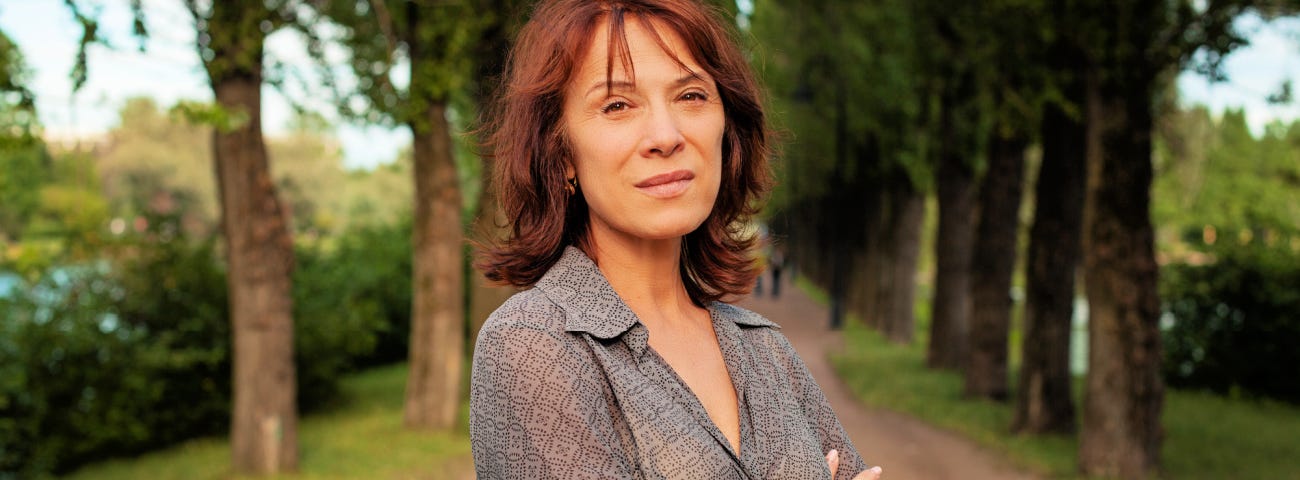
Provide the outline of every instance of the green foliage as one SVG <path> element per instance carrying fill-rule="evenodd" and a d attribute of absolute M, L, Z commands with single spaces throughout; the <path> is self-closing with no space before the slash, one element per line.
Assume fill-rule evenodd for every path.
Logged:
<path fill-rule="evenodd" d="M 845 350 L 830 357 L 836 371 L 857 397 L 869 405 L 903 413 L 956 432 L 1010 458 L 1015 463 L 1046 474 L 1047 478 L 1078 478 L 1076 463 L 1077 440 L 1067 436 L 1013 436 L 1006 428 L 1013 411 L 1009 404 L 963 399 L 961 374 L 925 368 L 925 351 L 920 343 L 902 347 L 853 321 L 845 328 Z M 1232 478 L 1294 478 L 1300 470 L 1300 459 L 1289 452 L 1300 438 L 1300 407 L 1273 402 L 1226 398 L 1205 393 L 1168 389 L 1161 423 L 1165 432 L 1161 478 L 1169 479 Z M 1078 383 L 1074 391 L 1082 393 L 1082 385 Z"/>
<path fill-rule="evenodd" d="M 1300 121 L 1288 126 L 1276 123 L 1269 127 L 1261 138 L 1255 139 L 1248 130 L 1243 110 L 1228 110 L 1216 122 L 1203 106 L 1189 110 L 1170 112 L 1160 124 L 1156 158 L 1157 176 L 1153 186 L 1153 219 L 1164 228 L 1163 236 L 1167 243 L 1180 242 L 1184 234 L 1212 230 L 1271 232 L 1275 235 L 1289 236 L 1300 235 Z"/>
<path fill-rule="evenodd" d="M 852 392 L 866 404 L 908 414 L 940 427 L 954 431 L 1012 459 L 1019 466 L 1056 477 L 1068 476 L 1076 470 L 1074 455 L 1078 441 L 1068 436 L 1012 436 L 1006 430 L 1014 411 L 1011 405 L 979 399 L 969 400 L 963 396 L 963 378 L 959 372 L 935 370 L 925 367 L 925 353 L 923 344 L 898 345 L 856 321 L 849 321 L 844 331 L 846 350 L 831 355 L 831 363 Z"/>
<path fill-rule="evenodd" d="M 417 130 L 427 132 L 429 127 L 423 117 L 430 108 L 429 102 L 448 102 L 469 83 L 474 60 L 470 54 L 482 31 L 502 21 L 499 11 L 487 7 L 492 1 L 433 2 L 425 0 L 390 0 L 367 2 L 334 0 L 314 3 L 314 7 L 321 15 L 342 28 L 342 33 L 336 40 L 347 50 L 349 71 L 357 78 L 355 89 L 348 91 L 335 90 L 341 114 L 368 123 L 413 125 Z M 324 54 L 324 49 L 319 47 L 308 49 L 323 67 L 333 64 Z M 409 79 L 393 79 L 394 69 L 402 64 L 411 70 Z M 337 83 L 331 78 L 325 82 L 334 88 Z M 311 29 L 306 28 L 309 37 L 316 38 Z M 328 75 L 333 69 L 326 67 L 321 71 Z"/>
<path fill-rule="evenodd" d="M 187 103 L 183 101 L 169 115 L 148 98 L 133 98 L 126 101 L 119 113 L 119 124 L 108 133 L 112 141 L 110 147 L 97 152 L 96 165 L 99 175 L 99 187 L 104 193 L 114 217 L 132 219 L 148 211 L 170 206 L 183 211 L 182 224 L 191 237 L 205 237 L 216 229 L 219 209 L 211 158 L 211 128 L 177 120 L 175 111 Z"/>
<path fill-rule="evenodd" d="M 959 433 L 995 451 L 1004 453 L 1016 464 L 1046 474 L 1046 478 L 1079 478 L 1076 465 L 1077 439 L 1060 435 L 1040 436 L 1014 435 L 1005 428 L 1012 414 L 1012 405 L 964 398 L 961 373 L 925 368 L 924 340 L 900 346 L 857 321 L 849 321 L 844 330 L 844 350 L 831 353 L 830 360 L 837 373 L 858 399 L 871 406 L 899 412 Z M 1288 449 L 1300 439 L 1300 406 L 1216 395 L 1205 392 L 1168 389 L 1161 421 L 1166 435 L 1162 454 L 1162 478 L 1293 478 L 1300 469 L 1300 458 L 1290 454 Z M 801 278 L 795 284 L 818 304 L 826 305 L 826 294 Z M 1082 378 L 1075 378 L 1074 392 L 1077 396 L 1083 392 Z M 1011 352 L 1019 350 L 1013 334 Z"/>
<path fill-rule="evenodd" d="M 0 114 L 0 124 L 4 129 L 0 136 L 28 136 L 32 133 L 28 127 L 36 124 L 35 117 L 34 96 L 26 86 L 30 79 L 31 74 L 27 67 L 23 56 L 17 45 L 7 35 L 0 31 Z"/>
<path fill-rule="evenodd" d="M 229 338 L 223 273 L 217 268 L 212 246 L 158 241 L 160 230 L 152 230 L 137 242 L 121 245 L 124 257 L 117 266 L 104 261 L 52 268 L 42 278 L 0 305 L 9 317 L 0 325 L 9 341 L 0 350 L 0 364 L 10 370 L 0 390 L 5 418 L 20 419 L 0 434 L 0 471 L 24 477 L 62 471 L 95 458 L 131 454 L 193 436 L 215 432 L 225 427 L 229 402 Z"/>
<path fill-rule="evenodd" d="M 412 159 L 411 150 L 408 148 L 403 150 L 395 161 L 368 169 L 351 170 L 346 172 L 347 178 L 343 195 L 346 199 L 345 206 L 349 229 L 376 227 L 400 221 L 409 217 L 413 202 Z"/>
<path fill-rule="evenodd" d="M 108 212 L 106 203 L 97 190 L 64 185 L 47 185 L 40 190 L 40 206 L 27 228 L 29 232 L 48 235 L 56 235 L 65 240 L 65 247 L 72 258 L 89 258 L 93 253 L 104 245 L 103 233 L 107 224 Z"/>
<path fill-rule="evenodd" d="M 328 251 L 322 246 L 299 248 L 296 254 L 298 265 L 294 278 L 294 297 L 297 322 L 296 334 L 304 348 L 344 350 L 348 362 L 326 367 L 321 361 L 331 355 L 331 351 L 299 351 L 300 368 L 338 370 L 344 368 L 391 363 L 406 359 L 409 340 L 412 289 L 410 280 L 411 264 L 410 221 L 393 224 L 362 227 L 338 239 L 335 246 Z"/>
<path fill-rule="evenodd" d="M 7 238 L 15 239 L 21 237 L 23 228 L 39 206 L 39 190 L 49 175 L 50 157 L 39 137 L 39 130 L 32 92 L 25 86 L 30 80 L 30 72 L 27 68 L 22 54 L 9 37 L 0 31 L 0 207 L 0 243 Z"/>
<path fill-rule="evenodd" d="M 40 192 L 43 185 L 48 181 L 51 159 L 42 142 L 32 137 L 15 137 L 0 136 L 0 206 L 0 238 L 18 239 L 22 237 L 25 227 L 40 208 Z"/>
<path fill-rule="evenodd" d="M 914 37 L 917 26 L 910 3 L 884 0 L 876 2 L 799 2 L 783 0 L 756 1 L 752 18 L 752 32 L 762 45 L 753 62 L 771 91 L 774 122 L 791 132 L 795 143 L 785 148 L 779 167 L 784 178 L 775 200 L 816 197 L 830 193 L 837 181 L 880 177 L 901 168 L 920 186 L 926 183 L 922 137 L 916 134 L 926 96 L 916 80 L 920 52 Z"/>
<path fill-rule="evenodd" d="M 294 120 L 295 128 L 283 136 L 269 139 L 268 146 L 271 162 L 272 175 L 276 182 L 277 194 L 288 208 L 296 237 L 303 238 L 338 235 L 350 226 L 352 220 L 347 213 L 348 202 L 354 201 L 347 188 L 347 174 L 343 169 L 342 148 L 320 126 L 324 120 L 301 113 Z"/>
<path fill-rule="evenodd" d="M 1246 479 L 1300 479 L 1300 458 L 1292 453 L 1300 440 L 1300 407 L 1276 402 L 1235 399 L 1203 392 L 1172 390 L 1166 396 L 1163 418 L 1163 425 L 1166 439 L 1161 456 L 1165 479 L 1239 478 Z"/>
<path fill-rule="evenodd" d="M 242 111 L 231 111 L 215 103 L 186 100 L 182 100 L 172 107 L 171 114 L 196 125 L 209 126 L 223 132 L 232 132 L 244 126 L 249 120 L 249 113 Z"/>
<path fill-rule="evenodd" d="M 1179 264 L 1165 267 L 1162 273 L 1162 296 L 1174 324 L 1165 334 L 1165 377 L 1171 386 L 1207 389 L 1219 393 L 1261 395 L 1300 404 L 1300 385 L 1294 380 L 1300 377 L 1300 319 L 1300 292 L 1294 288 L 1300 284 L 1300 251 L 1287 243 L 1276 242 L 1270 247 L 1261 238 L 1242 244 L 1228 237 L 1209 249 L 1215 260 L 1205 265 Z"/>
<path fill-rule="evenodd" d="M 0 324 L 0 379 L 0 451 L 0 476 L 31 477 L 83 459 L 105 449 L 137 444 L 149 431 L 141 418 L 157 392 L 146 376 L 150 365 L 140 365 L 141 356 L 130 348 L 142 334 L 125 327 L 116 316 L 107 313 L 107 298 L 118 294 L 96 265 L 61 268 L 12 298 L 0 299 L 0 310 L 7 317 Z M 114 437 L 110 443 L 104 436 Z"/>
<path fill-rule="evenodd" d="M 30 191 L 34 185 L 18 186 L 13 196 L 25 201 L 25 196 L 35 193 L 36 206 L 23 213 L 27 222 L 21 229 L 25 242 L 24 250 L 51 251 L 53 260 L 80 262 L 93 258 L 96 251 L 105 245 L 104 235 L 108 225 L 108 208 L 98 188 L 93 161 L 89 155 L 77 151 L 54 156 L 42 181 L 35 181 L 35 192 Z M 16 176 L 39 177 L 39 173 L 16 171 Z"/>
<path fill-rule="evenodd" d="M 1204 107 L 1167 112 L 1158 128 L 1156 163 L 1158 173 L 1153 189 L 1153 217 L 1160 226 L 1161 251 L 1171 261 L 1162 270 L 1161 287 L 1167 313 L 1175 320 L 1165 335 L 1165 377 L 1171 385 L 1228 393 L 1267 396 L 1300 403 L 1300 392 L 1292 380 L 1299 375 L 1300 356 L 1293 351 L 1300 338 L 1300 322 L 1294 315 L 1300 308 L 1300 296 L 1289 286 L 1300 284 L 1300 146 L 1300 123 L 1270 125 L 1259 139 L 1251 135 L 1241 110 L 1228 110 L 1216 121 Z"/>
<path fill-rule="evenodd" d="M 224 120 L 202 120 L 200 124 L 174 121 L 178 118 L 222 111 L 211 104 L 182 101 L 167 111 L 159 108 L 150 98 L 132 98 L 120 110 L 120 125 L 111 131 L 112 146 L 99 153 L 96 164 L 104 193 L 114 217 L 132 218 L 160 203 L 180 203 L 184 213 L 183 224 L 190 236 L 205 236 L 216 230 L 219 209 L 211 156 L 211 122 L 220 123 Z M 409 169 L 379 167 L 384 173 L 350 172 L 344 171 L 341 146 L 328 133 L 329 125 L 317 116 L 302 113 L 292 119 L 292 129 L 283 136 L 267 138 L 266 143 L 278 194 L 288 211 L 296 237 L 309 239 L 334 236 L 358 225 L 387 223 L 409 207 Z M 361 214 L 355 211 L 361 202 L 375 206 Z"/>
<path fill-rule="evenodd" d="M 287 25 L 296 25 L 301 18 L 298 14 L 304 2 L 296 0 L 230 0 L 219 2 L 201 2 L 194 0 L 183 1 L 194 19 L 196 28 L 200 34 L 197 39 L 197 47 L 210 81 L 215 86 L 227 80 L 247 76 L 257 71 L 259 76 L 265 64 L 263 44 L 266 37 L 276 30 Z M 141 17 L 137 9 L 137 22 Z"/>
<path fill-rule="evenodd" d="M 318 480 L 391 479 L 402 478 L 439 479 L 460 479 L 474 476 L 468 433 L 462 428 L 450 433 L 417 432 L 402 426 L 402 408 L 407 369 L 405 365 L 394 365 L 345 376 L 341 380 L 340 405 L 325 412 L 304 416 L 299 425 L 299 445 L 303 454 L 297 473 L 270 477 L 275 479 Z M 214 437 L 187 442 L 178 446 L 132 459 L 115 460 L 88 466 L 67 477 L 71 479 L 104 480 L 133 480 L 145 478 L 153 480 L 213 480 L 229 478 L 230 441 Z M 467 417 L 467 410 L 462 410 L 462 421 Z"/>
<path fill-rule="evenodd" d="M 190 438 L 222 432 L 228 424 L 231 395 L 231 342 L 226 279 L 212 239 L 196 242 L 187 239 L 181 225 L 184 208 L 142 213 L 146 231 L 126 235 L 112 245 L 113 261 L 68 264 L 60 259 L 31 285 L 21 285 L 0 302 L 0 455 L 0 478 L 38 476 L 50 472 L 61 472 L 94 459 L 134 454 Z M 322 246 L 300 252 L 301 264 L 295 279 L 295 349 L 301 410 L 312 411 L 337 400 L 339 373 L 360 366 L 405 359 L 409 320 L 409 225 L 369 228 L 340 237 L 332 250 Z"/>

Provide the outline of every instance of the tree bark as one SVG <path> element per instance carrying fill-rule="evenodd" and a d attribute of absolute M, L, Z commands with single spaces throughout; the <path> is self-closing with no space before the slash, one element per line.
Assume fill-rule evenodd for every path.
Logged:
<path fill-rule="evenodd" d="M 894 199 L 899 203 L 896 213 L 896 220 L 892 228 L 893 258 L 889 281 L 891 306 L 885 330 L 885 335 L 896 343 L 903 344 L 910 344 L 914 336 L 915 317 L 914 312 L 916 284 L 915 280 L 921 244 L 921 232 L 925 214 L 925 197 L 908 183 Z"/>
<path fill-rule="evenodd" d="M 1005 401 L 1008 394 L 1008 378 L 1007 355 L 1011 307 L 1010 286 L 1017 259 L 1017 244 L 1023 180 L 1024 151 L 1028 142 L 1020 137 L 1008 138 L 996 133 L 990 144 L 989 164 L 980 190 L 980 211 L 972 262 L 971 294 L 972 305 L 965 387 L 966 395 Z"/>
<path fill-rule="evenodd" d="M 1151 180 L 1152 78 L 1115 71 L 1104 85 L 1095 73 L 1088 80 L 1088 172 L 1084 246 L 1086 290 L 1089 302 L 1089 356 L 1083 426 L 1079 447 L 1080 471 L 1090 475 L 1141 479 L 1158 469 L 1162 431 L 1160 421 L 1164 388 L 1160 374 L 1161 348 L 1158 323 L 1157 265 L 1154 258 L 1153 232 L 1149 214 Z"/>
<path fill-rule="evenodd" d="M 946 151 L 941 158 L 936 180 L 938 201 L 938 229 L 935 245 L 936 266 L 930 332 L 930 341 L 927 352 L 927 366 L 933 368 L 962 369 L 965 357 L 971 306 L 970 287 L 975 209 L 973 189 L 973 173 L 965 158 L 953 151 Z"/>
<path fill-rule="evenodd" d="M 849 267 L 851 271 L 840 273 L 843 277 L 849 279 L 852 303 L 851 307 L 868 327 L 883 331 L 884 320 L 888 315 L 880 291 L 887 285 L 888 235 L 890 210 L 888 195 L 881 184 L 877 183 L 866 188 L 858 215 L 864 217 L 861 241 L 856 245 L 846 245 L 842 250 L 852 253 L 841 260 L 831 259 L 831 267 L 842 271 Z M 849 212 L 839 212 L 844 215 L 853 215 Z"/>
<path fill-rule="evenodd" d="M 1036 203 L 1027 261 L 1027 293 L 1023 320 L 1022 359 L 1012 431 L 1023 433 L 1073 433 L 1076 427 L 1076 410 L 1071 392 L 1070 347 L 1074 309 L 1076 270 L 1081 252 L 1083 211 L 1086 168 L 1086 127 L 1081 113 L 1072 115 L 1059 105 L 1049 104 L 1044 108 L 1041 131 L 1043 154 L 1036 189 Z M 1066 64 L 1062 69 L 1067 100 L 1080 107 L 1086 105 L 1081 82 L 1067 78 L 1082 70 L 1079 66 Z"/>
<path fill-rule="evenodd" d="M 871 304 L 876 326 L 891 341 L 905 345 L 912 341 L 914 334 L 915 273 L 919 256 L 920 228 L 924 218 L 924 196 L 914 189 L 906 177 L 897 178 L 886 187 L 882 228 L 876 234 L 876 253 L 870 259 L 868 294 L 874 297 Z"/>
<path fill-rule="evenodd" d="M 283 204 L 277 199 L 261 130 L 262 34 L 255 16 L 245 15 L 244 8 L 229 2 L 214 2 L 207 25 L 214 57 L 205 64 L 217 104 L 226 112 L 247 118 L 227 128 L 214 128 L 213 151 L 222 215 L 222 225 L 227 244 L 227 271 L 233 339 L 233 396 L 231 437 L 233 469 L 240 474 L 262 474 L 295 471 L 298 463 L 296 381 L 293 353 L 293 331 L 291 277 L 294 266 L 293 248 Z"/>
<path fill-rule="evenodd" d="M 448 96 L 445 74 L 448 38 L 435 25 L 434 13 L 414 3 L 407 3 L 404 36 L 411 61 L 408 99 L 410 116 L 407 122 L 413 137 L 414 183 L 412 283 L 413 295 L 408 377 L 405 395 L 404 424 L 409 429 L 445 431 L 454 428 L 458 418 L 460 395 L 459 391 L 465 346 L 465 307 L 467 300 L 464 295 L 465 264 L 462 212 L 463 205 L 449 122 L 446 115 Z"/>
<path fill-rule="evenodd" d="M 464 339 L 463 292 L 463 242 L 459 180 L 451 146 L 450 126 L 445 115 L 446 103 L 430 102 L 430 107 L 424 117 L 412 123 L 415 188 L 413 247 L 413 306 L 409 372 L 404 413 L 405 426 L 416 429 L 446 430 L 455 426 L 458 416 L 460 376 L 463 362 Z"/>

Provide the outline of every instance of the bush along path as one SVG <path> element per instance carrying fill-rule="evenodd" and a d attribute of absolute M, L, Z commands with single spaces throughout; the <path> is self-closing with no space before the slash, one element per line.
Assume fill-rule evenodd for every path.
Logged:
<path fill-rule="evenodd" d="M 828 357 L 829 353 L 843 346 L 840 334 L 829 329 L 829 311 L 796 288 L 783 288 L 778 300 L 767 296 L 749 296 L 738 304 L 761 314 L 780 325 L 823 390 L 855 445 L 870 465 L 882 465 L 885 479 L 894 480 L 961 478 L 967 480 L 996 479 L 1038 479 L 1035 475 L 1017 470 L 1006 460 L 953 433 L 937 428 L 906 415 L 867 406 L 855 399 L 841 380 L 835 376 Z"/>

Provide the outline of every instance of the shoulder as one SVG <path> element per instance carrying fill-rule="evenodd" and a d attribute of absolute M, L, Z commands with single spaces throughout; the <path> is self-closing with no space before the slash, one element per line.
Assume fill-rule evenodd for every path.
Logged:
<path fill-rule="evenodd" d="M 482 327 L 481 332 L 520 329 L 563 332 L 565 315 L 563 309 L 549 298 L 539 289 L 534 287 L 518 292 L 510 297 L 489 316 Z"/>
<path fill-rule="evenodd" d="M 564 310 L 536 287 L 514 294 L 489 316 L 480 330 L 475 345 L 473 367 L 474 371 L 501 366 L 539 368 L 546 366 L 582 364 L 591 356 L 581 335 L 565 331 L 566 314 Z"/>

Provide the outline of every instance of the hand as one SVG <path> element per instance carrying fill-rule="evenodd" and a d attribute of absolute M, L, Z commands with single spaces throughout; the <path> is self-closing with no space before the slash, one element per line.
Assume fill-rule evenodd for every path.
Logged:
<path fill-rule="evenodd" d="M 880 466 L 876 466 L 858 473 L 852 480 L 879 480 L 882 475 L 882 470 Z M 835 478 L 839 465 L 839 452 L 833 448 L 826 456 L 832 479 Z"/>

